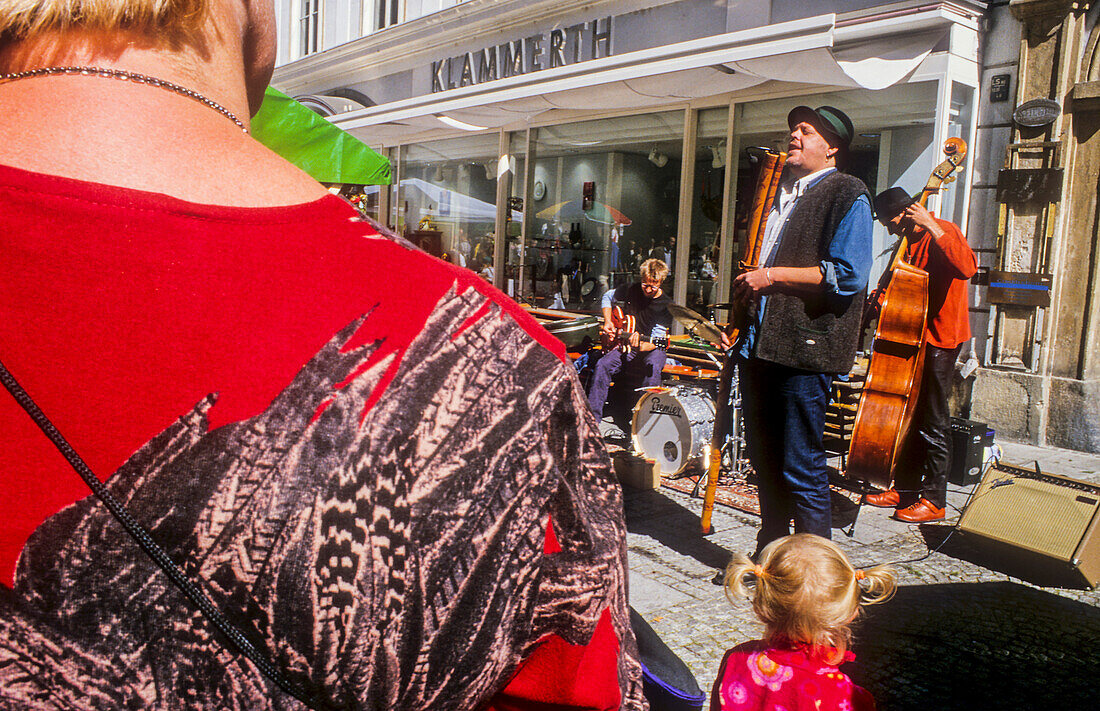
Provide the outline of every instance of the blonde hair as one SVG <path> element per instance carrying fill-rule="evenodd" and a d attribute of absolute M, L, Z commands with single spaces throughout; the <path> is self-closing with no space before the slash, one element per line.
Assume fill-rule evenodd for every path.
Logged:
<path fill-rule="evenodd" d="M 640 272 L 643 280 L 656 281 L 663 282 L 667 277 L 669 273 L 669 269 L 665 262 L 659 259 L 652 258 L 644 261 L 640 266 Z"/>
<path fill-rule="evenodd" d="M 851 642 L 850 624 L 858 614 L 861 604 L 874 604 L 886 601 L 893 595 L 896 585 L 892 568 L 877 566 L 864 571 L 857 571 L 839 548 L 831 541 L 812 534 L 796 534 L 773 541 L 762 550 L 757 565 L 744 555 L 736 556 L 726 570 L 724 591 L 732 603 L 739 597 L 751 600 L 754 611 L 767 628 L 767 642 L 774 645 L 790 641 L 835 648 L 837 652 L 824 660 L 831 664 L 840 664 Z"/>
<path fill-rule="evenodd" d="M 0 4 L 0 37 L 24 39 L 46 32 L 71 30 L 75 28 L 110 31 L 128 29 L 167 31 L 188 29 L 202 20 L 210 8 L 213 0 L 3 0 Z"/>

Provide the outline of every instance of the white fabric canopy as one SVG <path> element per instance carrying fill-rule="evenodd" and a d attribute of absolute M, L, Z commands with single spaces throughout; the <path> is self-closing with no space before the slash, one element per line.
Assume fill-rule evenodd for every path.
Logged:
<path fill-rule="evenodd" d="M 904 80 L 919 66 L 951 28 L 949 17 L 913 15 L 905 24 L 890 22 L 887 33 L 876 34 L 868 27 L 838 28 L 833 14 L 703 38 L 416 97 L 331 117 L 332 122 L 357 134 L 369 134 L 373 140 L 388 142 L 443 127 L 435 115 L 443 115 L 481 128 L 522 125 L 551 110 L 610 110 L 655 107 L 697 98 L 740 91 L 770 80 L 823 86 L 882 89 Z M 837 36 L 854 35 L 855 40 L 837 45 Z"/>

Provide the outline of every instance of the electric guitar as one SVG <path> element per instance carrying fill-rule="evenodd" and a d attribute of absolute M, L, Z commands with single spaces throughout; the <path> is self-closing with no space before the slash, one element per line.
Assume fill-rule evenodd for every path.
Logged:
<path fill-rule="evenodd" d="M 636 330 L 636 316 L 626 314 L 620 305 L 612 306 L 611 321 L 615 331 L 615 335 L 609 335 L 605 332 L 601 332 L 601 343 L 605 352 L 617 347 L 628 353 L 631 349 L 629 343 L 630 337 Z M 651 337 L 639 334 L 639 341 L 650 343 L 662 350 L 667 350 L 669 342 L 668 337 Z"/>

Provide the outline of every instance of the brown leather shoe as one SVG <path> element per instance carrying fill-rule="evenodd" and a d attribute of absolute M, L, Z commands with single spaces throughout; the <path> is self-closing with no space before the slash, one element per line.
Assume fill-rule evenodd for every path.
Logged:
<path fill-rule="evenodd" d="M 892 517 L 897 520 L 908 523 L 922 523 L 941 520 L 945 519 L 945 509 L 936 507 L 929 501 L 922 497 L 918 502 L 908 507 L 896 510 Z"/>
<path fill-rule="evenodd" d="M 900 502 L 900 497 L 896 489 L 891 488 L 877 494 L 865 494 L 863 497 L 863 503 L 876 507 L 885 508 L 896 508 Z"/>

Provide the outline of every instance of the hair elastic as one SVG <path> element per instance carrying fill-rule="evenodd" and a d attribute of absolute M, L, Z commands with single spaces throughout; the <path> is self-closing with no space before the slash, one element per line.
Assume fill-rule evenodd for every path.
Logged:
<path fill-rule="evenodd" d="M 753 572 L 757 578 L 761 578 L 765 577 L 765 571 L 763 567 L 759 564 L 755 564 L 752 569 Z"/>
<path fill-rule="evenodd" d="M 865 579 L 865 575 L 864 571 L 860 569 L 856 569 L 854 572 L 854 576 L 857 581 L 861 581 Z"/>

